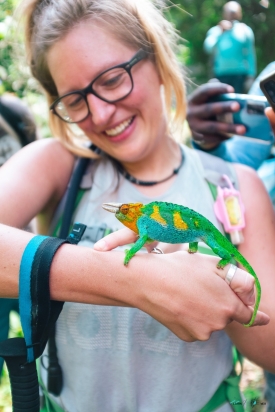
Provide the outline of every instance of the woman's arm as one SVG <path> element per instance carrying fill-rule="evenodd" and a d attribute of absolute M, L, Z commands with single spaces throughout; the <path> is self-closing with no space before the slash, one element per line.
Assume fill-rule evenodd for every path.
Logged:
<path fill-rule="evenodd" d="M 246 227 L 244 231 L 245 242 L 238 248 L 255 270 L 262 286 L 262 295 L 260 309 L 270 316 L 270 323 L 262 328 L 244 328 L 235 322 L 231 323 L 227 328 L 227 332 L 240 351 L 247 357 L 267 370 L 275 372 L 275 301 L 274 297 L 275 291 L 275 256 L 274 252 L 275 240 L 275 218 L 273 209 L 270 200 L 262 183 L 254 171 L 244 166 L 237 165 L 236 168 L 240 184 L 240 188 L 245 206 L 246 210 Z"/>
<path fill-rule="evenodd" d="M 58 203 L 66 189 L 74 164 L 74 158 L 58 141 L 51 139 L 43 139 L 30 144 L 23 148 L 8 160 L 0 169 L 0 223 L 20 228 L 25 227 L 33 218 L 39 214 L 43 215 L 44 225 L 50 220 Z"/>

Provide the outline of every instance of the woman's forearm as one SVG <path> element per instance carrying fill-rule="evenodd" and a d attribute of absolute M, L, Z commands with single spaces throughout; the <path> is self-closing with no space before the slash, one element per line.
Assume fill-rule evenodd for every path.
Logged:
<path fill-rule="evenodd" d="M 244 356 L 264 369 L 269 371 L 275 374 L 275 334 L 274 319 L 272 319 L 272 313 L 268 312 L 271 318 L 271 320 L 269 324 L 263 327 L 253 327 L 244 331 L 244 327 L 236 322 L 231 323 L 226 329 L 227 334 L 238 349 Z"/>
<path fill-rule="evenodd" d="M 9 298 L 14 298 L 18 297 L 19 269 L 22 255 L 25 248 L 28 243 L 34 235 L 34 234 L 21 230 L 0 224 L 0 297 Z"/>
<path fill-rule="evenodd" d="M 118 278 L 121 272 L 126 270 L 123 264 L 123 254 L 114 252 L 111 260 L 99 253 L 87 248 L 64 244 L 57 252 L 53 260 L 51 268 L 50 284 L 51 296 L 54 300 L 69 301 L 102 304 L 116 304 L 116 293 L 114 286 L 118 280 L 112 282 L 114 266 L 119 267 L 119 271 L 116 270 Z M 0 297 L 7 298 L 14 298 L 18 297 L 19 272 L 21 259 L 24 251 L 28 243 L 35 235 L 31 233 L 4 225 L 0 225 Z M 122 305 L 126 302 L 118 302 Z M 100 260 L 96 257 L 100 255 Z"/>

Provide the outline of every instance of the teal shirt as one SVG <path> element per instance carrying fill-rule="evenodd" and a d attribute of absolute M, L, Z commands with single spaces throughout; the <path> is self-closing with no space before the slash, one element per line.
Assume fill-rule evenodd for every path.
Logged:
<path fill-rule="evenodd" d="M 218 25 L 210 29 L 207 33 L 204 43 L 204 50 L 209 54 L 213 56 L 213 71 L 216 76 L 223 75 L 228 75 L 241 74 L 255 77 L 256 71 L 256 60 L 254 44 L 254 35 L 252 29 L 245 24 L 235 20 L 233 23 L 232 29 L 222 32 L 221 28 Z"/>

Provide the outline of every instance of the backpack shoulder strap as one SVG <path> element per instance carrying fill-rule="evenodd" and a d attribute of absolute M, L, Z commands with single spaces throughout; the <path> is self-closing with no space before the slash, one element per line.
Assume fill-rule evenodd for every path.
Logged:
<path fill-rule="evenodd" d="M 62 223 L 60 228 L 59 237 L 62 238 L 66 238 L 69 232 L 70 227 L 74 210 L 75 210 L 75 205 L 77 198 L 78 193 L 81 180 L 84 173 L 90 160 L 89 158 L 79 158 L 72 176 L 67 193 L 63 211 Z"/>
<path fill-rule="evenodd" d="M 222 178 L 222 175 L 226 174 L 229 178 L 235 188 L 238 189 L 239 185 L 238 186 L 238 181 L 236 173 L 234 166 L 230 163 L 222 159 L 200 150 L 195 149 L 197 154 L 199 157 L 205 172 L 205 177 L 208 183 L 211 183 L 212 185 L 224 187 L 225 183 Z"/>
<path fill-rule="evenodd" d="M 88 166 L 91 162 L 91 158 L 78 158 L 76 161 L 74 170 L 71 177 L 67 190 L 61 201 L 53 223 L 52 229 L 53 236 L 57 236 L 62 239 L 67 237 L 71 227 L 73 214 L 82 197 L 86 190 L 80 189 L 81 180 Z M 48 391 L 57 396 L 61 393 L 63 385 L 62 371 L 58 361 L 56 344 L 55 339 L 55 325 L 54 325 L 49 335 L 48 344 L 48 355 L 49 359 L 48 374 L 48 380 L 47 385 Z"/>
<path fill-rule="evenodd" d="M 198 156 L 199 157 L 204 170 L 204 176 L 207 182 L 212 195 L 215 201 L 217 197 L 217 186 L 224 187 L 226 184 L 222 176 L 227 175 L 232 184 L 236 188 L 234 189 L 239 189 L 238 178 L 233 164 L 229 163 L 222 159 L 215 156 L 209 154 L 200 150 L 195 149 Z"/>

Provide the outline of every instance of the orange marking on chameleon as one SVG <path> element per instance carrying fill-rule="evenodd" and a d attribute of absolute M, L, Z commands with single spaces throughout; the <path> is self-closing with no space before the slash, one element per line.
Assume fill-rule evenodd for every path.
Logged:
<path fill-rule="evenodd" d="M 141 213 L 141 208 L 144 204 L 138 203 L 135 204 L 131 203 L 129 204 L 124 204 L 120 207 L 120 211 L 123 215 L 127 216 L 127 219 L 123 220 L 123 224 L 127 227 L 133 231 L 138 234 L 139 232 L 137 226 L 137 221 L 140 216 L 141 216 L 142 212 Z"/>
<path fill-rule="evenodd" d="M 154 219 L 154 220 L 163 225 L 167 226 L 167 222 L 162 217 L 159 212 L 159 207 L 155 205 L 153 207 L 153 212 L 150 216 L 150 218 Z"/>
<path fill-rule="evenodd" d="M 123 224 L 127 227 L 133 231 L 138 234 L 138 229 L 136 223 L 137 222 L 130 222 L 124 221 Z"/>
<path fill-rule="evenodd" d="M 173 215 L 173 220 L 175 228 L 183 230 L 187 230 L 188 228 L 188 226 L 186 222 L 184 221 L 183 220 L 179 212 L 174 212 Z"/>

